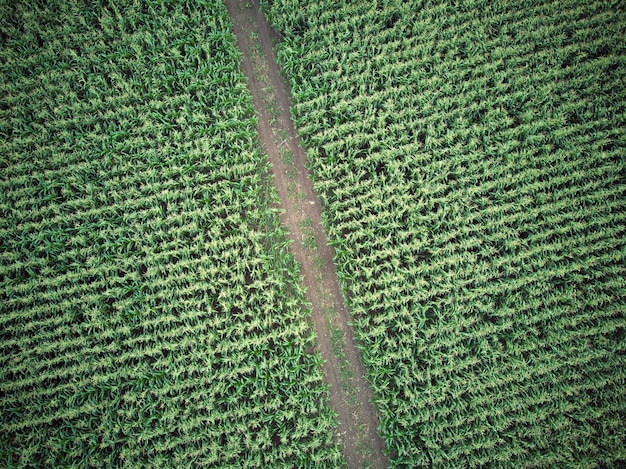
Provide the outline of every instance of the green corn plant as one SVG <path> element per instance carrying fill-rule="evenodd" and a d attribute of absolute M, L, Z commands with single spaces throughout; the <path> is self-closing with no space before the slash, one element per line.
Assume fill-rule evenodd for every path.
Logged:
<path fill-rule="evenodd" d="M 618 47 L 621 15 L 613 16 L 601 1 L 584 5 L 534 2 L 518 10 L 509 1 L 485 5 L 464 1 L 452 8 L 443 2 L 402 5 L 373 5 L 361 2 L 338 6 L 323 1 L 304 6 L 278 0 L 264 8 L 286 41 L 277 54 L 293 87 L 294 115 L 323 205 L 323 222 L 335 251 L 339 278 L 347 292 L 381 418 L 381 431 L 395 466 L 461 466 L 535 464 L 540 465 L 613 465 L 623 461 L 623 432 L 615 440 L 607 429 L 590 436 L 581 420 L 564 420 L 553 410 L 564 404 L 561 376 L 576 375 L 587 387 L 571 400 L 583 408 L 592 407 L 610 420 L 608 408 L 625 408 L 620 386 L 609 382 L 592 349 L 579 355 L 593 364 L 574 363 L 564 357 L 573 352 L 566 337 L 581 337 L 594 348 L 612 356 L 611 365 L 623 368 L 622 359 L 608 350 L 623 349 L 621 335 L 610 332 L 624 320 L 605 301 L 609 297 L 621 305 L 624 296 L 622 231 L 623 183 L 617 175 L 623 167 L 615 152 L 623 151 L 623 111 L 614 105 L 625 97 L 617 78 L 623 71 L 623 48 Z M 411 419 L 401 419 L 399 409 L 410 409 Z M 524 435 L 522 448 L 511 435 Z M 585 440 L 593 443 L 573 445 L 568 442 Z M 542 348 L 557 353 L 545 357 Z M 307 28 L 298 29 L 305 15 Z"/>
<path fill-rule="evenodd" d="M 294 465 L 335 467 L 340 459 L 321 375 L 319 358 L 306 352 L 312 343 L 296 267 L 271 202 L 277 197 L 264 182 L 268 166 L 256 144 L 256 123 L 224 4 L 204 1 L 193 9 L 184 4 L 144 5 L 124 1 L 105 7 L 53 2 L 41 7 L 15 2 L 0 14 L 3 32 L 1 77 L 7 85 L 0 121 L 3 148 L 0 211 L 2 326 L 0 358 L 5 365 L 1 390 L 3 459 L 6 465 L 94 466 L 143 465 L 166 467 L 195 464 Z M 8 18 L 28 26 L 30 33 L 22 34 Z M 261 420 L 276 417 L 266 436 Z M 281 445 L 274 446 L 273 434 L 281 437 Z M 301 412 L 303 402 L 314 411 Z M 6 117 L 13 130 L 7 134 Z"/>

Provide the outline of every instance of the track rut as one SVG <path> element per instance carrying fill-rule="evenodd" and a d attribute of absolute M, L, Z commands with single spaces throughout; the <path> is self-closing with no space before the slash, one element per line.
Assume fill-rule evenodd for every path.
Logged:
<path fill-rule="evenodd" d="M 312 322 L 317 338 L 317 347 L 324 361 L 322 368 L 329 390 L 329 403 L 338 416 L 339 425 L 335 434 L 349 468 L 383 468 L 389 465 L 384 453 L 384 444 L 377 432 L 379 424 L 371 389 L 364 377 L 365 373 L 349 322 L 350 316 L 341 291 L 333 260 L 333 248 L 329 246 L 321 221 L 321 207 L 305 163 L 305 154 L 299 142 L 290 113 L 290 89 L 280 74 L 271 43 L 278 37 L 269 26 L 259 8 L 258 0 L 226 0 L 226 5 L 233 22 L 233 28 L 242 57 L 242 69 L 247 78 L 258 120 L 261 142 L 271 164 L 274 182 L 280 201 L 281 221 L 287 229 L 291 240 L 290 248 L 300 267 L 307 300 L 312 306 Z"/>

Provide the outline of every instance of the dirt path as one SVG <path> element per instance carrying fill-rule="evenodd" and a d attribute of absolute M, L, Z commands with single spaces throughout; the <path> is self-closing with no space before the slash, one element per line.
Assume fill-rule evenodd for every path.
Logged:
<path fill-rule="evenodd" d="M 258 0 L 226 0 L 226 5 L 233 21 L 237 44 L 243 54 L 242 67 L 249 80 L 249 86 L 258 118 L 261 141 L 273 168 L 273 175 L 282 211 L 281 221 L 287 228 L 292 242 L 291 249 L 300 267 L 307 293 L 305 298 L 312 304 L 312 322 L 317 335 L 317 346 L 324 360 L 323 371 L 330 390 L 330 405 L 338 415 L 340 423 L 336 435 L 340 443 L 344 457 L 350 468 L 366 467 L 379 468 L 388 467 L 388 462 L 383 453 L 384 443 L 377 433 L 378 417 L 371 401 L 373 392 L 364 378 L 364 370 L 355 343 L 352 331 L 348 324 L 349 312 L 344 302 L 333 262 L 333 250 L 328 244 L 321 222 L 321 208 L 305 165 L 305 155 L 299 143 L 290 114 L 290 90 L 280 75 L 272 49 L 272 40 L 276 38 L 259 9 Z"/>

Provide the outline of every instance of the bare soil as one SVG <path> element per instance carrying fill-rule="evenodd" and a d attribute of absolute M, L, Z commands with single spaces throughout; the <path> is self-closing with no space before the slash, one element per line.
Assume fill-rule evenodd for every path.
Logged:
<path fill-rule="evenodd" d="M 388 462 L 384 454 L 384 443 L 377 433 L 379 422 L 372 398 L 371 388 L 364 377 L 365 373 L 349 322 L 350 315 L 342 294 L 333 261 L 333 249 L 328 243 L 321 221 L 321 207 L 305 163 L 305 154 L 299 142 L 290 114 L 290 89 L 279 73 L 272 46 L 278 37 L 268 24 L 260 10 L 258 0 L 226 0 L 226 5 L 232 18 L 238 46 L 243 55 L 241 64 L 248 81 L 258 119 L 261 142 L 271 164 L 273 178 L 280 201 L 281 221 L 287 229 L 292 242 L 290 248 L 300 267 L 307 299 L 312 308 L 312 322 L 317 338 L 317 347 L 324 361 L 323 370 L 330 394 L 329 400 L 340 421 L 336 435 L 349 468 L 367 467 L 378 468 L 388 467 Z"/>

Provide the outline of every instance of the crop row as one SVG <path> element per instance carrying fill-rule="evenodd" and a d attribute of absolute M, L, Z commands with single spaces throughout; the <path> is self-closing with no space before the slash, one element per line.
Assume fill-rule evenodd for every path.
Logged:
<path fill-rule="evenodd" d="M 264 6 L 283 39 L 277 53 L 291 84 L 294 100 L 293 111 L 324 206 L 324 218 L 340 276 L 350 306 L 381 420 L 381 433 L 394 466 L 473 467 L 565 467 L 613 465 L 626 460 L 624 307 L 626 303 L 626 218 L 624 169 L 626 115 L 624 27 L 626 18 L 603 2 L 364 2 L 298 2 L 278 0 Z"/>
<path fill-rule="evenodd" d="M 83 2 L 11 2 L 0 10 L 0 456 L 3 467 L 294 467 L 337 467 L 342 460 L 332 436 L 336 418 L 329 408 L 318 355 L 310 353 L 314 343 L 295 262 L 288 253 L 286 239 L 272 205 L 274 194 L 268 185 L 267 166 L 256 144 L 256 124 L 226 9 L 221 2 L 115 2 L 88 6 Z"/>

